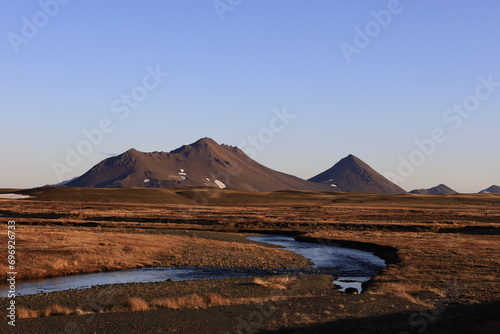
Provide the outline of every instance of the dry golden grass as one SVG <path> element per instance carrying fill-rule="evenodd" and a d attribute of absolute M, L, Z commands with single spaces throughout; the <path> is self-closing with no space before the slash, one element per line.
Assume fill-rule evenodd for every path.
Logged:
<path fill-rule="evenodd" d="M 45 309 L 42 314 L 46 317 L 60 315 L 68 315 L 73 313 L 74 312 L 70 309 L 62 306 L 58 304 L 54 304 Z"/>
<path fill-rule="evenodd" d="M 134 311 L 132 312 L 139 311 L 146 311 L 150 309 L 150 307 L 148 303 L 142 299 L 140 298 L 135 297 L 131 297 L 126 300 L 123 307 L 126 311 Z"/>
<path fill-rule="evenodd" d="M 88 311 L 84 311 L 79 308 L 77 308 L 74 313 L 76 315 L 80 315 L 78 316 L 92 314 L 92 312 Z"/>
<path fill-rule="evenodd" d="M 231 305 L 235 305 L 248 304 L 258 303 L 282 301 L 292 298 L 309 297 L 311 297 L 311 295 L 284 295 L 282 296 L 273 296 L 259 297 L 255 297 L 239 298 L 231 299 Z"/>
<path fill-rule="evenodd" d="M 186 308 L 204 308 L 212 306 L 226 305 L 230 305 L 232 303 L 230 301 L 219 295 L 214 293 L 211 293 L 204 296 L 201 296 L 194 294 L 186 296 L 166 298 L 155 301 L 151 304 L 157 308 L 179 309 Z"/>
<path fill-rule="evenodd" d="M 281 301 L 291 298 L 304 297 L 304 295 L 298 296 L 273 296 L 261 297 L 239 298 L 228 299 L 216 293 L 209 293 L 204 295 L 192 294 L 186 296 L 176 297 L 171 297 L 154 300 L 150 303 L 138 297 L 130 297 L 126 299 L 119 305 L 103 310 L 98 311 L 98 313 L 135 312 L 163 309 L 198 309 L 216 306 L 231 305 L 237 305 L 259 303 L 274 301 Z M 46 317 L 60 315 L 85 315 L 95 313 L 90 311 L 85 311 L 79 308 L 74 310 L 54 304 L 41 311 L 22 308 L 18 308 L 18 318 L 25 318 Z"/>
<path fill-rule="evenodd" d="M 162 255 L 161 248 L 165 248 L 169 251 L 178 252 L 182 251 L 183 241 L 181 237 L 166 237 L 159 235 L 149 235 L 118 233 L 113 232 L 105 233 L 98 233 L 85 229 L 80 230 L 74 229 L 64 229 L 52 227 L 39 227 L 23 226 L 17 237 L 18 249 L 19 247 L 17 266 L 19 278 L 47 277 L 80 273 L 125 269 L 147 266 L 154 266 L 159 264 Z"/>
<path fill-rule="evenodd" d="M 201 296 L 195 294 L 179 297 L 175 297 L 159 299 L 154 301 L 150 304 L 141 298 L 135 297 L 126 298 L 121 305 L 113 307 L 106 311 L 101 311 L 106 313 L 125 312 L 130 312 L 145 311 L 164 308 L 175 309 L 185 309 L 189 308 L 194 309 L 212 307 L 210 306 L 230 305 L 231 301 L 215 293 L 211 293 Z M 72 314 L 79 315 L 93 314 L 89 311 L 84 311 L 79 308 L 74 310 L 55 304 L 54 304 L 41 311 L 27 309 L 22 307 L 18 308 L 17 313 L 19 318 L 25 318 L 46 317 L 60 315 L 68 315 Z"/>
<path fill-rule="evenodd" d="M 213 306 L 228 305 L 230 304 L 230 300 L 227 299 L 218 294 L 214 293 L 208 293 L 208 294 L 204 296 L 205 302 L 208 304 L 206 305 Z"/>
<path fill-rule="evenodd" d="M 37 310 L 32 310 L 22 307 L 17 307 L 17 316 L 22 319 L 26 318 L 47 317 L 61 315 L 66 315 L 75 314 L 80 315 L 89 314 L 89 312 L 85 312 L 79 309 L 74 311 L 66 307 L 64 307 L 58 304 L 54 304 L 41 311 Z"/>
<path fill-rule="evenodd" d="M 418 288 L 407 283 L 406 284 L 396 283 L 388 283 L 381 286 L 377 287 L 377 289 L 369 290 L 367 294 L 375 294 L 390 295 L 404 299 L 409 301 L 414 304 L 421 305 L 426 307 L 430 307 L 434 306 L 431 303 L 425 302 L 414 296 L 408 290 L 416 291 L 420 290 L 422 288 Z"/>
<path fill-rule="evenodd" d="M 201 308 L 206 306 L 206 304 L 202 297 L 194 294 L 190 295 L 181 297 L 170 298 L 166 298 L 154 301 L 153 304 L 155 307 L 162 308 L 178 309 L 183 308 Z"/>
<path fill-rule="evenodd" d="M 17 311 L 17 314 L 18 318 L 35 318 L 40 316 L 42 312 L 38 311 L 32 310 L 22 307 L 18 307 L 16 311 Z"/>
<path fill-rule="evenodd" d="M 75 310 L 69 309 L 71 308 L 64 307 L 58 304 L 54 304 L 49 306 L 43 310 L 31 310 L 20 306 L 17 310 L 17 316 L 22 319 L 25 318 L 48 317 L 62 315 L 72 315 L 70 314 L 83 315 L 90 314 L 93 312 L 84 311 L 78 308 Z"/>
<path fill-rule="evenodd" d="M 146 267 L 169 266 L 234 266 L 251 267 L 276 259 L 284 264 L 293 253 L 254 244 L 243 244 L 235 242 L 211 240 L 191 235 L 181 235 L 146 233 L 142 231 L 111 231 L 98 229 L 67 227 L 27 226 L 19 226 L 16 241 L 18 251 L 16 268 L 18 273 L 17 278 L 37 278 L 106 271 L 122 270 Z M 0 279 L 5 278 L 7 270 L 5 253 L 0 256 Z"/>
<path fill-rule="evenodd" d="M 388 229 L 437 231 L 444 229 L 461 229 L 465 227 L 500 228 L 500 194 L 481 194 L 441 196 L 359 194 L 355 193 L 293 192 L 258 193 L 227 190 L 221 191 L 215 189 L 208 191 L 201 189 L 180 190 L 176 189 L 89 189 L 51 188 L 35 189 L 31 194 L 38 197 L 29 200 L 17 201 L 2 201 L 3 216 L 17 221 L 43 224 L 54 223 L 66 225 L 94 221 L 101 226 L 112 227 L 133 227 L 193 229 L 232 228 L 311 231 L 319 228 L 356 229 Z M 190 199 L 201 197 L 207 199 L 198 203 Z M 188 200 L 183 205 L 173 198 Z M 204 196 L 208 193 L 217 195 Z"/>
<path fill-rule="evenodd" d="M 394 247 L 398 249 L 399 263 L 390 265 L 370 280 L 370 283 L 364 293 L 383 294 L 397 296 L 417 304 L 431 307 L 449 301 L 456 303 L 475 303 L 479 301 L 488 302 L 497 300 L 500 285 L 497 280 L 492 280 L 492 273 L 498 272 L 500 265 L 500 235 L 420 232 L 378 231 L 320 231 L 309 234 L 310 237 L 338 240 L 350 240 Z"/>
<path fill-rule="evenodd" d="M 253 283 L 257 285 L 265 287 L 270 289 L 285 290 L 289 288 L 290 284 L 294 282 L 296 279 L 295 277 L 287 276 L 273 276 L 269 277 L 258 277 L 254 278 Z"/>
<path fill-rule="evenodd" d="M 181 237 L 144 234 L 159 229 L 219 230 L 224 232 L 242 230 L 307 232 L 316 239 L 348 240 L 396 247 L 401 262 L 391 265 L 373 278 L 364 292 L 394 296 L 422 305 L 438 305 L 449 301 L 461 304 L 484 303 L 498 301 L 499 286 L 497 276 L 500 265 L 500 195 L 484 194 L 444 196 L 399 196 L 335 193 L 285 192 L 268 194 L 221 191 L 219 196 L 208 196 L 208 202 L 197 204 L 190 200 L 184 205 L 178 205 L 169 200 L 145 201 L 142 196 L 129 197 L 131 190 L 112 192 L 118 196 L 108 203 L 110 191 L 101 196 L 98 189 L 86 195 L 87 190 L 79 190 L 81 199 L 73 202 L 66 199 L 74 197 L 72 188 L 55 202 L 52 198 L 17 201 L 2 201 L 2 216 L 6 219 L 15 219 L 18 223 L 19 259 L 22 275 L 34 277 L 160 265 L 189 265 L 187 259 L 197 261 L 195 265 L 224 264 L 224 258 L 242 259 L 241 266 L 248 266 L 248 258 L 259 258 L 254 262 L 264 262 L 272 252 L 262 248 L 254 248 L 234 243 L 221 243 L 199 239 L 196 232 L 190 232 Z M 206 307 L 199 305 L 211 304 L 196 298 L 173 301 L 172 307 Z M 277 296 L 228 300 L 231 305 L 267 301 Z M 93 221 L 106 228 L 74 228 L 71 224 L 83 223 Z M 0 275 L 6 272 L 4 254 L 0 254 Z M 28 226 L 22 224 L 63 224 L 61 227 Z M 23 310 L 26 316 L 36 316 L 40 311 Z M 351 309 L 347 301 L 337 307 L 343 311 Z M 116 228 L 125 228 L 137 234 L 119 232 Z M 148 306 L 155 309 L 154 301 L 149 301 Z M 50 190 L 59 193 L 58 189 Z"/>

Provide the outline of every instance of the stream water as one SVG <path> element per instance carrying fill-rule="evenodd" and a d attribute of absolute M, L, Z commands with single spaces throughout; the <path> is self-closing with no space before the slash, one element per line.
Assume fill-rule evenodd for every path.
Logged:
<path fill-rule="evenodd" d="M 267 236 L 250 237 L 247 239 L 282 246 L 286 249 L 301 255 L 309 259 L 314 263 L 313 268 L 300 270 L 300 272 L 307 273 L 319 273 L 330 274 L 338 278 L 333 282 L 341 287 L 341 292 L 350 287 L 355 288 L 360 292 L 362 291 L 361 285 L 375 275 L 382 269 L 386 267 L 385 261 L 369 252 L 355 249 L 332 246 L 314 243 L 296 241 L 292 236 L 266 235 Z"/>
<path fill-rule="evenodd" d="M 311 260 L 314 264 L 310 269 L 283 269 L 263 270 L 244 268 L 179 267 L 166 267 L 148 268 L 120 271 L 76 275 L 42 279 L 31 279 L 16 282 L 16 295 L 24 295 L 63 290 L 89 288 L 95 285 L 113 284 L 137 282 L 156 282 L 168 280 L 189 280 L 223 278 L 267 275 L 272 274 L 302 273 L 306 274 L 315 273 L 330 274 L 338 278 L 333 282 L 341 287 L 341 292 L 351 286 L 361 292 L 361 284 L 368 280 L 386 266 L 384 261 L 369 252 L 354 249 L 337 247 L 314 243 L 295 241 L 293 236 L 267 235 L 263 236 L 249 237 L 250 240 L 282 246 L 286 249 L 299 254 Z M 6 297 L 10 288 L 6 286 L 0 286 L 0 297 Z"/>

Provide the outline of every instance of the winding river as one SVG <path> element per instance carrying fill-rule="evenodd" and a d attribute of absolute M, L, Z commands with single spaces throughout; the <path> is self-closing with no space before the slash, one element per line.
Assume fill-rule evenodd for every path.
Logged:
<path fill-rule="evenodd" d="M 313 243 L 296 241 L 293 236 L 271 235 L 248 237 L 249 240 L 277 245 L 301 255 L 314 262 L 312 268 L 304 269 L 283 269 L 263 270 L 244 268 L 179 267 L 169 267 L 147 268 L 130 270 L 77 275 L 43 279 L 33 279 L 16 282 L 16 295 L 25 295 L 63 290 L 89 288 L 95 285 L 113 284 L 139 282 L 156 282 L 168 280 L 191 280 L 253 276 L 274 274 L 301 273 L 307 274 L 316 273 L 330 274 L 338 278 L 333 282 L 340 286 L 342 291 L 349 287 L 353 287 L 361 292 L 361 284 L 368 280 L 386 266 L 385 261 L 369 252 L 354 249 L 331 246 Z M 8 287 L 0 286 L 0 297 L 7 297 Z"/>

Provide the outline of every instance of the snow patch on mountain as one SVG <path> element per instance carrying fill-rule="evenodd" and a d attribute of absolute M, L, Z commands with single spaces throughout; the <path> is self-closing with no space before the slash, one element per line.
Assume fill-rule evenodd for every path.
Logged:
<path fill-rule="evenodd" d="M 216 180 L 214 181 L 219 188 L 222 189 L 226 188 L 226 185 L 222 182 L 218 180 Z"/>

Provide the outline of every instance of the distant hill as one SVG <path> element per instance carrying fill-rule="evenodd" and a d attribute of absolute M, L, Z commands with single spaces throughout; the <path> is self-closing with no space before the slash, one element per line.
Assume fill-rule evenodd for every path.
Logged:
<path fill-rule="evenodd" d="M 415 194 L 431 195 L 450 194 L 459 194 L 456 191 L 443 184 L 427 189 L 418 189 L 410 191 L 410 193 Z"/>
<path fill-rule="evenodd" d="M 333 188 L 338 188 L 346 191 L 355 192 L 371 193 L 390 194 L 401 194 L 406 193 L 406 191 L 390 181 L 354 155 L 349 155 L 341 160 L 331 168 L 313 177 L 308 181 L 329 185 Z"/>
<path fill-rule="evenodd" d="M 492 186 L 479 192 L 480 193 L 498 193 L 496 194 L 500 193 L 500 186 L 494 185 L 492 185 Z"/>
<path fill-rule="evenodd" d="M 66 185 L 76 179 L 78 178 L 76 177 L 74 177 L 68 180 L 63 181 L 57 184 L 49 185 L 46 186 L 62 186 Z"/>
<path fill-rule="evenodd" d="M 226 145 L 221 145 L 209 138 L 203 138 L 190 145 L 185 145 L 170 152 L 156 152 L 146 153 L 131 149 L 120 155 L 103 160 L 83 175 L 67 183 L 67 187 L 121 188 L 130 187 L 144 187 L 148 188 L 197 187 L 230 188 L 249 191 L 308 190 L 335 190 L 328 186 L 307 181 L 297 177 L 273 170 L 262 165 L 253 160 L 238 148 Z"/>

